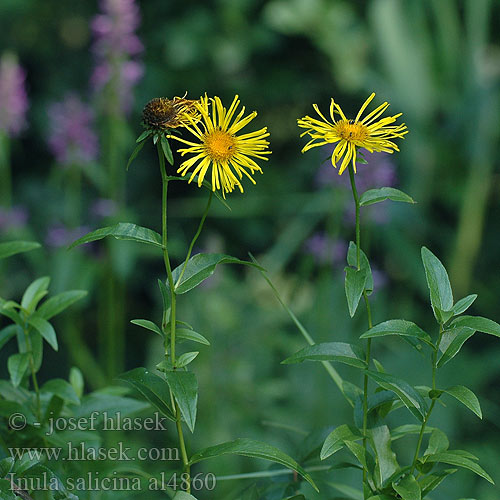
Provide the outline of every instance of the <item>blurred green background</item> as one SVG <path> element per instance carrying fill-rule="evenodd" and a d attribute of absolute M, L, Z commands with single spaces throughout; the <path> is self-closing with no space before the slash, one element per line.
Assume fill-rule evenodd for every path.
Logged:
<path fill-rule="evenodd" d="M 65 245 L 82 233 L 116 220 L 129 221 L 159 230 L 161 182 L 153 148 L 147 144 L 126 175 L 124 166 L 141 132 L 141 109 L 152 97 L 219 95 L 227 106 L 237 92 L 248 110 L 259 111 L 252 127 L 268 126 L 273 153 L 255 187 L 247 183 L 244 195 L 235 192 L 228 197 L 231 213 L 215 201 L 197 250 L 225 252 L 244 259 L 252 252 L 270 273 L 282 295 L 317 341 L 352 341 L 367 328 L 363 311 L 349 321 L 343 287 L 345 244 L 353 238 L 352 203 L 344 179 L 339 179 L 319 149 L 302 156 L 296 119 L 312 112 L 312 102 L 326 109 L 332 96 L 351 117 L 373 90 L 378 103 L 388 100 L 394 113 L 402 111 L 410 133 L 400 145 L 401 154 L 369 158 L 369 165 L 360 165 L 357 180 L 366 189 L 388 182 L 413 196 L 418 205 L 385 204 L 381 210 L 362 213 L 362 246 L 377 271 L 378 285 L 373 304 L 374 322 L 403 317 L 435 332 L 420 255 L 420 246 L 427 245 L 447 266 L 456 298 L 478 292 L 472 313 L 500 321 L 497 291 L 500 286 L 499 128 L 500 124 L 500 2 L 492 0 L 290 0 L 138 1 L 141 19 L 137 34 L 145 48 L 130 57 L 143 65 L 143 76 L 135 83 L 129 110 L 111 109 L 113 82 L 97 92 L 90 82 L 96 62 L 90 23 L 100 8 L 96 1 L 2 0 L 0 5 L 0 49 L 15 53 L 25 71 L 29 108 L 25 130 L 10 142 L 14 208 L 26 214 L 24 222 L 12 223 L 6 208 L 0 221 L 1 241 L 32 238 L 45 244 L 43 249 L 1 264 L 0 296 L 18 299 L 29 282 L 37 276 L 51 275 L 53 293 L 71 288 L 89 289 L 86 303 L 65 313 L 56 326 L 64 344 L 61 353 L 47 353 L 41 377 L 66 376 L 72 364 L 80 365 L 90 390 L 99 388 L 115 374 L 98 355 L 98 331 L 107 321 L 126 332 L 124 369 L 154 365 L 162 358 L 162 344 L 128 321 L 137 317 L 160 321 L 161 305 L 156 280 L 163 275 L 161 258 L 126 241 L 66 252 Z M 350 411 L 319 363 L 284 366 L 279 362 L 305 344 L 257 271 L 221 268 L 207 284 L 179 300 L 180 316 L 212 341 L 212 347 L 202 349 L 193 366 L 200 384 L 199 418 L 195 436 L 188 441 L 191 450 L 242 436 L 265 440 L 299 458 L 302 435 L 269 424 L 274 421 L 308 431 L 351 421 Z M 500 483 L 500 343 L 495 338 L 477 333 L 440 375 L 442 385 L 463 384 L 476 391 L 483 406 L 483 422 L 453 403 L 437 409 L 430 422 L 448 432 L 453 449 L 467 449 L 480 457 L 482 466 Z M 93 127 L 99 138 L 99 154 L 87 165 L 63 166 L 49 148 L 51 103 L 63 100 L 68 92 L 76 92 L 94 112 Z M 207 192 L 179 182 L 170 188 L 169 225 L 173 261 L 179 264 L 203 210 Z M 374 343 L 374 357 L 415 385 L 430 383 L 430 363 L 397 340 Z M 464 497 L 498 500 L 500 489 L 462 470 L 442 485 L 431 498 L 445 500 Z M 109 318 L 99 305 L 102 279 L 109 262 L 118 284 L 118 305 Z M 205 469 L 222 475 L 261 470 L 266 464 L 233 458 L 209 462 Z M 71 171 L 81 171 L 78 207 L 74 208 Z M 401 463 L 410 459 L 414 444 L 397 443 Z M 101 199 L 113 200 L 113 210 L 101 215 L 93 207 Z M 390 416 L 391 426 L 408 421 L 413 417 L 401 411 Z M 243 485 L 228 481 L 217 488 L 220 496 Z M 359 374 L 343 367 L 342 374 L 357 380 Z M 343 472 L 333 471 L 332 481 L 343 481 Z M 77 220 L 66 216 L 73 209 Z"/>

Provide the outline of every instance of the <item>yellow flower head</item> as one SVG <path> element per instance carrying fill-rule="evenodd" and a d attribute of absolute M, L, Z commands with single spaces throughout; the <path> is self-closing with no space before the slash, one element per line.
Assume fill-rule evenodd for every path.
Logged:
<path fill-rule="evenodd" d="M 406 124 L 392 125 L 402 113 L 379 119 L 390 104 L 385 102 L 361 119 L 362 113 L 375 96 L 373 92 L 361 107 L 354 120 L 348 120 L 340 107 L 332 97 L 330 107 L 330 121 L 324 117 L 316 104 L 312 105 L 322 120 L 307 116 L 298 120 L 298 126 L 307 130 L 301 134 L 301 137 L 307 134 L 312 138 L 301 151 L 305 152 L 312 148 L 329 144 L 338 143 L 331 156 L 332 165 L 336 168 L 338 162 L 343 157 L 339 171 L 340 176 L 351 162 L 356 173 L 356 164 L 357 148 L 361 147 L 371 152 L 383 152 L 392 153 L 399 150 L 396 144 L 389 139 L 402 138 L 408 133 Z M 335 119 L 335 114 L 339 115 L 339 120 Z"/>
<path fill-rule="evenodd" d="M 196 101 L 179 97 L 174 97 L 173 99 L 163 98 L 156 98 L 147 103 L 143 110 L 143 122 L 147 129 L 160 132 L 180 127 L 184 127 L 192 121 L 199 121 L 200 117 L 195 105 Z"/>
<path fill-rule="evenodd" d="M 245 106 L 235 115 L 240 102 L 237 94 L 228 110 L 224 108 L 219 97 L 209 98 L 205 95 L 196 104 L 196 109 L 202 116 L 199 124 L 190 117 L 190 124 L 185 126 L 199 141 L 191 142 L 177 136 L 170 137 L 190 146 L 179 150 L 182 156 L 189 153 L 195 155 L 182 163 L 177 172 L 182 175 L 193 169 L 189 182 L 198 174 L 198 186 L 201 186 L 208 169 L 211 168 L 211 182 L 213 190 L 221 189 L 224 197 L 226 193 L 233 191 L 236 185 L 243 192 L 241 181 L 244 174 L 255 185 L 255 181 L 251 176 L 257 171 L 262 173 L 261 167 L 252 159 L 267 160 L 269 142 L 264 139 L 270 135 L 265 127 L 257 131 L 239 135 L 235 135 L 258 115 L 255 111 L 243 118 Z M 211 103 L 211 115 L 209 108 Z"/>

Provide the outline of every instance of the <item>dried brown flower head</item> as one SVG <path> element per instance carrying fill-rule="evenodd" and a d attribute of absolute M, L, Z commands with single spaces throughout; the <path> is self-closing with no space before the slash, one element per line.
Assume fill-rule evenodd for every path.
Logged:
<path fill-rule="evenodd" d="M 163 131 L 189 125 L 193 122 L 197 123 L 200 119 L 200 114 L 196 107 L 196 101 L 179 97 L 175 97 L 171 99 L 161 97 L 153 99 L 147 103 L 143 110 L 143 122 L 147 129 L 157 131 Z"/>

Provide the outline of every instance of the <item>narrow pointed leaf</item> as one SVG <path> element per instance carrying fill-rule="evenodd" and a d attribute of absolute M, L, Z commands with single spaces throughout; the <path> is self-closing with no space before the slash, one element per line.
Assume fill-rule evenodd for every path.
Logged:
<path fill-rule="evenodd" d="M 376 203 L 382 202 L 388 199 L 392 201 L 410 203 L 416 203 L 411 197 L 402 191 L 394 188 L 388 187 L 384 187 L 376 189 L 370 189 L 364 192 L 361 196 L 359 201 L 361 206 L 365 206 L 370 205 Z"/>
<path fill-rule="evenodd" d="M 461 314 L 467 310 L 477 298 L 477 294 L 472 294 L 461 299 L 455 303 L 451 310 L 454 316 Z"/>
<path fill-rule="evenodd" d="M 399 469 L 399 465 L 396 459 L 396 455 L 391 448 L 391 435 L 388 427 L 384 425 L 371 429 L 370 436 L 376 456 L 376 461 L 375 478 L 379 486 L 380 487 L 384 487 L 389 478 Z"/>
<path fill-rule="evenodd" d="M 249 439 L 242 438 L 207 448 L 200 451 L 192 456 L 189 463 L 191 465 L 207 459 L 229 454 L 233 454 L 262 459 L 271 461 L 282 465 L 296 472 L 312 485 L 315 490 L 319 491 L 311 477 L 298 463 L 286 454 L 269 444 Z"/>
<path fill-rule="evenodd" d="M 175 290 L 176 294 L 182 294 L 187 292 L 200 284 L 213 274 L 218 264 L 239 264 L 254 267 L 258 269 L 262 269 L 254 263 L 242 260 L 223 254 L 206 254 L 200 253 L 190 258 L 180 282 L 176 284 L 182 271 L 183 264 L 174 269 L 173 273 L 174 283 L 176 283 Z"/>
<path fill-rule="evenodd" d="M 448 275 L 443 265 L 437 257 L 429 250 L 425 247 L 422 247 L 421 254 L 427 281 L 430 292 L 430 297 L 436 319 L 441 322 L 440 310 L 445 311 L 449 311 L 453 306 L 453 298 L 452 291 Z"/>
<path fill-rule="evenodd" d="M 80 404 L 80 400 L 77 395 L 74 389 L 70 383 L 63 379 L 56 378 L 50 380 L 43 385 L 40 390 L 42 393 L 46 393 L 53 394 L 68 402 L 78 405 Z"/>
<path fill-rule="evenodd" d="M 422 492 L 423 499 L 424 497 L 438 486 L 448 476 L 456 472 L 459 469 L 447 469 L 440 472 L 434 472 L 433 474 L 425 476 L 420 481 Z"/>
<path fill-rule="evenodd" d="M 0 349 L 12 338 L 16 335 L 18 326 L 14 324 L 11 324 L 0 330 Z"/>
<path fill-rule="evenodd" d="M 70 249 L 82 244 L 84 244 L 102 239 L 109 236 L 113 237 L 120 240 L 130 240 L 153 245 L 162 249 L 162 243 L 160 234 L 150 229 L 130 223 L 118 223 L 117 225 L 101 228 L 93 231 L 73 242 L 69 247 Z"/>
<path fill-rule="evenodd" d="M 366 368 L 365 354 L 362 349 L 356 345 L 340 342 L 328 342 L 305 347 L 282 362 L 282 364 L 290 364 L 299 363 L 305 361 L 335 361 L 359 368 Z"/>
<path fill-rule="evenodd" d="M 152 131 L 150 130 L 146 130 L 142 132 L 136 140 L 136 143 L 139 143 L 143 141 L 149 137 L 152 133 Z"/>
<path fill-rule="evenodd" d="M 191 329 L 185 328 L 176 328 L 176 340 L 187 340 L 199 343 L 205 345 L 210 345 L 210 342 L 202 335 L 198 333 Z"/>
<path fill-rule="evenodd" d="M 41 247 L 40 243 L 25 241 L 12 241 L 10 242 L 0 243 L 0 259 L 6 258 L 17 254 L 22 253 L 36 249 Z"/>
<path fill-rule="evenodd" d="M 462 326 L 466 327 L 471 328 L 480 332 L 500 337 L 500 325 L 494 321 L 487 318 L 482 317 L 478 316 L 469 316 L 465 315 L 455 319 L 451 324 L 452 326 L 457 327 Z"/>
<path fill-rule="evenodd" d="M 396 335 L 406 337 L 413 337 L 419 339 L 434 348 L 431 337 L 413 322 L 400 319 L 386 321 L 375 326 L 360 336 L 360 338 L 372 338 L 390 335 Z"/>
<path fill-rule="evenodd" d="M 148 320 L 142 319 L 135 319 L 130 321 L 131 323 L 158 334 L 161 337 L 163 337 L 163 333 L 160 328 L 161 327 L 157 326 L 154 322 Z"/>
<path fill-rule="evenodd" d="M 117 378 L 131 385 L 140 393 L 157 409 L 165 416 L 175 422 L 175 417 L 170 406 L 170 394 L 168 386 L 165 380 L 150 372 L 146 368 L 140 367 L 121 374 Z"/>
<path fill-rule="evenodd" d="M 361 248 L 360 250 L 360 269 L 364 269 L 366 273 L 366 278 L 365 289 L 369 295 L 373 292 L 374 286 L 372 273 L 368 258 Z M 347 256 L 347 262 L 350 267 L 357 268 L 357 246 L 352 240 L 349 245 Z"/>
<path fill-rule="evenodd" d="M 332 431 L 325 440 L 320 453 L 320 459 L 323 460 L 327 458 L 341 449 L 342 449 L 346 441 L 358 441 L 364 438 L 362 435 L 355 427 L 343 424 Z"/>
<path fill-rule="evenodd" d="M 30 353 L 19 353 L 9 356 L 7 365 L 9 373 L 13 386 L 16 387 L 20 384 L 29 365 Z"/>
<path fill-rule="evenodd" d="M 54 350 L 58 351 L 58 344 L 56 334 L 54 329 L 50 323 L 41 317 L 36 314 L 28 317 L 28 324 L 37 330 L 40 334 L 51 346 Z"/>
<path fill-rule="evenodd" d="M 142 141 L 137 144 L 130 156 L 126 166 L 126 167 L 127 172 L 131 164 L 145 145 L 145 141 Z"/>
<path fill-rule="evenodd" d="M 176 367 L 178 368 L 182 368 L 188 365 L 189 364 L 198 356 L 199 352 L 195 351 L 193 352 L 188 352 L 181 355 L 177 358 L 176 363 Z"/>
<path fill-rule="evenodd" d="M 393 483 L 393 487 L 396 492 L 401 496 L 402 500 L 421 500 L 421 489 L 419 484 L 413 475 L 409 475 L 404 478 L 397 484 Z"/>
<path fill-rule="evenodd" d="M 170 309 L 171 305 L 171 295 L 169 290 L 164 282 L 159 279 L 158 280 L 158 285 L 162 296 L 163 308 L 164 312 L 168 311 Z"/>
<path fill-rule="evenodd" d="M 474 329 L 467 327 L 454 327 L 444 331 L 439 348 L 442 353 L 438 360 L 437 366 L 438 368 L 444 365 L 452 359 L 460 350 L 463 345 L 470 337 L 474 335 L 475 331 Z"/>
<path fill-rule="evenodd" d="M 194 432 L 194 429 L 196 420 L 198 393 L 198 384 L 194 373 L 182 371 L 166 371 L 165 376 L 168 384 L 179 406 L 182 415 L 187 425 L 191 432 Z"/>
<path fill-rule="evenodd" d="M 162 135 L 161 138 L 161 144 L 162 150 L 165 156 L 165 157 L 170 165 L 173 165 L 174 161 L 173 156 L 170 145 L 167 139 Z"/>
<path fill-rule="evenodd" d="M 470 459 L 465 457 L 456 451 L 449 451 L 435 454 L 427 457 L 426 462 L 436 463 L 440 462 L 468 469 L 487 480 L 491 483 L 494 484 L 492 479 L 487 472 L 476 463 Z"/>
<path fill-rule="evenodd" d="M 367 274 L 366 269 L 355 269 L 347 266 L 345 269 L 346 276 L 345 277 L 345 290 L 349 312 L 351 318 L 355 315 L 359 302 L 364 290 L 367 279 Z"/>
<path fill-rule="evenodd" d="M 50 282 L 50 277 L 46 276 L 37 279 L 30 284 L 27 288 L 23 295 L 21 302 L 21 307 L 31 312 L 35 309 L 38 302 L 47 292 Z"/>
<path fill-rule="evenodd" d="M 37 309 L 37 314 L 44 319 L 48 320 L 59 314 L 75 302 L 83 298 L 87 295 L 87 291 L 81 290 L 72 290 L 70 291 L 63 292 L 48 299 Z"/>
<path fill-rule="evenodd" d="M 454 397 L 468 408 L 480 418 L 482 419 L 482 413 L 479 401 L 477 397 L 471 390 L 464 386 L 458 385 L 444 390 L 444 392 Z"/>
<path fill-rule="evenodd" d="M 435 454 L 447 451 L 449 447 L 449 441 L 445 433 L 437 428 L 432 431 L 426 451 L 424 452 L 424 456 L 427 455 L 435 455 Z"/>
<path fill-rule="evenodd" d="M 423 421 L 427 411 L 426 403 L 420 394 L 411 386 L 407 382 L 403 380 L 388 374 L 380 373 L 367 370 L 367 375 L 379 385 L 385 389 L 394 392 L 402 402 L 418 420 Z"/>

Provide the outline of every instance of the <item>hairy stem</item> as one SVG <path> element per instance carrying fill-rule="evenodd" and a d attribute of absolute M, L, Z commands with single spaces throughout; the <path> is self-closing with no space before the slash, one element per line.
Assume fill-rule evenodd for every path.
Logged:
<path fill-rule="evenodd" d="M 165 165 L 165 158 L 159 141 L 157 145 L 162 181 L 162 245 L 163 255 L 171 297 L 170 328 L 171 343 L 170 344 L 170 353 L 172 366 L 175 371 L 176 365 L 176 299 L 175 286 L 168 252 L 167 239 L 167 203 L 168 181 Z M 190 468 L 185 443 L 181 421 L 181 412 L 176 401 L 174 406 L 176 421 L 176 426 L 182 458 L 184 472 L 187 474 L 187 492 L 190 493 Z"/>

